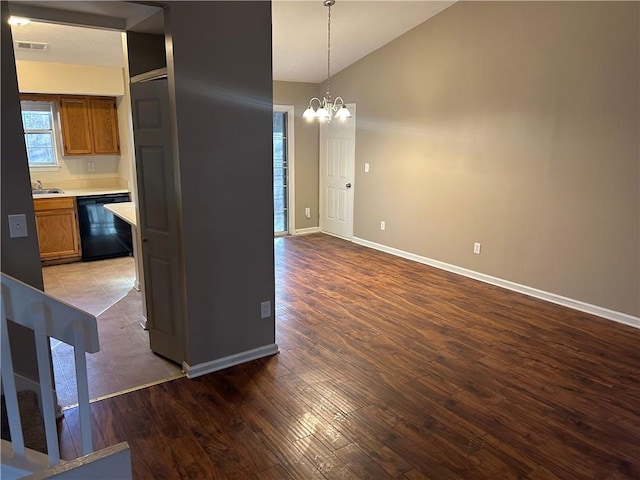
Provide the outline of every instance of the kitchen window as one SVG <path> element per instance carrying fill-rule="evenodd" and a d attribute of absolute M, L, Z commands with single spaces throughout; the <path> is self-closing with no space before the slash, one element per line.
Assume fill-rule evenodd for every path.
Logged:
<path fill-rule="evenodd" d="M 57 150 L 56 149 L 54 122 L 54 102 L 44 101 L 25 101 L 21 101 L 22 118 L 29 168 L 38 168 L 49 167 L 58 168 Z"/>

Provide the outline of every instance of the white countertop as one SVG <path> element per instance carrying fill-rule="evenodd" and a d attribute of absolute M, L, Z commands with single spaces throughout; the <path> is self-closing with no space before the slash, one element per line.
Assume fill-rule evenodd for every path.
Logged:
<path fill-rule="evenodd" d="M 126 188 L 109 187 L 103 188 L 86 188 L 80 189 L 76 188 L 62 189 L 65 193 L 41 194 L 34 194 L 32 195 L 34 199 L 43 198 L 68 197 L 88 196 L 95 195 L 115 194 L 122 193 L 130 193 Z"/>
<path fill-rule="evenodd" d="M 133 226 L 137 226 L 136 217 L 136 208 L 134 202 L 121 202 L 108 204 L 103 205 L 104 208 L 128 223 Z"/>

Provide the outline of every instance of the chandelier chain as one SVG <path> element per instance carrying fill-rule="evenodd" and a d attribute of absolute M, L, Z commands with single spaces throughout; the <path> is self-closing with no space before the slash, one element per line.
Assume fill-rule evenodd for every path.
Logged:
<path fill-rule="evenodd" d="M 327 33 L 328 31 L 327 40 L 327 49 L 328 53 L 327 58 L 327 100 L 331 103 L 330 88 L 330 69 L 331 47 L 331 2 L 328 5 L 328 26 Z"/>

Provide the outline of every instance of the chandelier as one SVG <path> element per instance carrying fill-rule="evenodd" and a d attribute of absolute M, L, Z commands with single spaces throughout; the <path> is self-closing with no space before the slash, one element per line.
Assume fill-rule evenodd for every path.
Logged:
<path fill-rule="evenodd" d="M 310 100 L 309 105 L 302 116 L 309 121 L 316 119 L 322 122 L 329 121 L 334 117 L 343 120 L 352 117 L 342 97 L 337 96 L 333 102 L 330 92 L 330 76 L 331 72 L 330 67 L 331 43 L 331 7 L 335 4 L 335 0 L 324 0 L 322 4 L 328 8 L 327 37 L 327 89 L 325 95 L 321 100 L 315 97 Z"/>

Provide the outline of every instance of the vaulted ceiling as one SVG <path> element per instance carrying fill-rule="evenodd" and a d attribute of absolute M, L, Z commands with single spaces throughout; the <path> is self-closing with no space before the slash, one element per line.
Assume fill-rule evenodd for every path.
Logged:
<path fill-rule="evenodd" d="M 53 18 L 56 23 L 35 22 L 21 27 L 12 27 L 14 40 L 42 42 L 48 43 L 48 48 L 42 52 L 16 50 L 16 59 L 71 63 L 87 63 L 105 65 L 121 65 L 123 60 L 118 30 L 127 29 L 158 34 L 163 28 L 161 11 L 157 8 L 128 2 L 56 1 L 11 1 L 10 6 L 12 13 L 33 15 L 37 18 Z M 331 74 L 336 73 L 435 15 L 454 3 L 453 1 L 412 1 L 390 0 L 384 1 L 338 0 L 331 10 Z M 273 76 L 275 80 L 319 83 L 327 78 L 327 9 L 320 0 L 276 0 L 272 3 L 273 43 Z M 107 25 L 111 29 L 87 28 L 59 24 L 67 22 L 74 24 Z"/>

